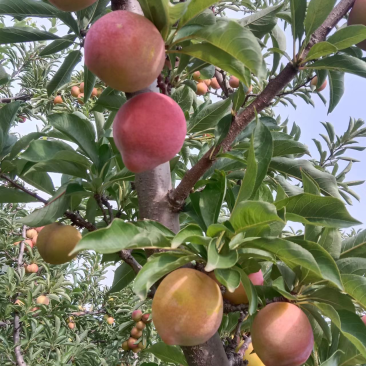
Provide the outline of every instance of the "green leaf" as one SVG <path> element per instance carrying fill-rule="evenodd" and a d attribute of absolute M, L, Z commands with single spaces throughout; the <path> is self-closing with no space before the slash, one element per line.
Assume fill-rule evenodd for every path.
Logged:
<path fill-rule="evenodd" d="M 94 250 L 97 252 L 105 254 L 110 253 L 114 253 L 128 247 L 133 238 L 141 231 L 134 225 L 126 222 L 120 219 L 115 219 L 107 228 L 103 228 L 86 234 L 78 243 L 72 252 L 72 253 L 76 253 L 82 250 Z"/>
<path fill-rule="evenodd" d="M 312 254 L 301 246 L 293 242 L 287 240 L 271 238 L 259 238 L 257 239 L 244 241 L 240 247 L 245 248 L 253 248 L 260 249 L 266 251 L 275 255 L 292 269 L 296 268 L 296 266 L 302 266 L 307 269 L 317 274 L 317 275 L 321 275 L 321 272 Z"/>
<path fill-rule="evenodd" d="M 0 129 L 0 153 L 4 149 L 10 128 L 10 127 L 14 121 L 18 111 L 20 107 L 20 102 L 12 102 L 14 103 L 9 103 L 4 106 L 0 109 L 0 122 L 1 120 Z"/>
<path fill-rule="evenodd" d="M 329 228 L 325 228 L 320 238 L 319 243 L 334 259 L 338 259 L 340 256 L 342 241 L 341 233 L 340 233 L 339 229 Z"/>
<path fill-rule="evenodd" d="M 20 158 L 30 161 L 35 162 L 39 162 L 49 160 L 55 156 L 57 152 L 65 150 L 73 151 L 71 146 L 61 141 L 55 140 L 34 140 L 30 142 L 28 147 L 20 156 Z"/>
<path fill-rule="evenodd" d="M 329 105 L 328 114 L 332 112 L 334 112 L 333 111 L 340 101 L 344 93 L 344 73 L 342 72 L 329 70 L 328 72 L 328 76 L 330 89 L 330 98 Z"/>
<path fill-rule="evenodd" d="M 170 0 L 159 0 L 155 1 L 143 0 L 139 0 L 139 2 L 146 18 L 148 19 L 155 25 L 162 35 L 163 39 L 166 40 L 169 34 L 170 29 L 169 14 L 169 6 Z"/>
<path fill-rule="evenodd" d="M 207 250 L 207 263 L 205 269 L 206 272 L 210 272 L 216 269 L 227 269 L 233 267 L 237 263 L 238 259 L 238 252 L 235 250 L 230 250 L 228 246 L 224 244 L 224 246 L 219 253 L 217 246 L 220 245 L 220 238 L 212 238 Z"/>
<path fill-rule="evenodd" d="M 77 34 L 79 33 L 79 29 L 76 20 L 72 17 L 71 13 L 60 11 L 55 7 L 47 3 L 41 1 L 25 0 L 0 0 L 0 14 L 23 18 L 30 17 L 53 18 L 57 17 L 61 20 L 67 25 Z"/>
<path fill-rule="evenodd" d="M 339 55 L 330 56 L 315 62 L 312 64 L 307 66 L 306 68 L 314 70 L 319 70 L 338 71 L 345 72 L 357 75 L 362 77 L 366 77 L 366 62 L 358 58 L 347 55 L 341 54 L 337 54 Z"/>
<path fill-rule="evenodd" d="M 338 51 L 337 47 L 329 42 L 324 41 L 316 44 L 311 48 L 305 60 L 303 61 L 304 63 L 311 60 L 320 58 L 336 52 Z"/>
<path fill-rule="evenodd" d="M 87 102 L 91 95 L 96 81 L 96 76 L 88 69 L 86 65 L 84 65 L 84 103 L 88 103 Z"/>
<path fill-rule="evenodd" d="M 189 2 L 187 10 L 184 15 L 181 19 L 179 23 L 179 28 L 183 27 L 186 24 L 192 19 L 217 2 L 217 0 L 201 0 L 199 1 L 191 1 Z"/>
<path fill-rule="evenodd" d="M 283 30 L 277 25 L 272 29 L 271 33 L 271 37 L 274 49 L 275 48 L 276 48 L 281 51 L 281 53 L 275 52 L 273 54 L 273 64 L 271 72 L 272 74 L 275 73 L 279 65 L 279 63 L 282 57 L 282 53 L 286 52 L 287 47 L 286 40 L 286 36 Z"/>
<path fill-rule="evenodd" d="M 279 225 L 284 226 L 284 223 L 281 219 L 277 214 L 276 207 L 272 204 L 266 202 L 256 201 L 245 201 L 238 204 L 235 210 L 231 215 L 230 222 L 234 228 L 236 233 L 245 232 L 261 229 L 261 228 Z M 234 248 L 233 244 L 231 244 L 231 248 Z M 246 235 L 250 235 L 249 233 Z"/>
<path fill-rule="evenodd" d="M 178 268 L 179 268 L 197 258 L 195 255 L 183 255 L 171 253 L 161 253 L 161 254 L 150 257 L 147 263 L 143 267 L 138 274 L 135 280 L 134 284 L 133 289 L 137 296 L 139 296 L 142 300 L 146 298 L 148 291 L 153 284 L 167 274 Z"/>
<path fill-rule="evenodd" d="M 342 241 L 341 255 L 340 256 L 341 258 L 354 257 L 366 257 L 366 230 L 363 230 L 357 234 Z"/>
<path fill-rule="evenodd" d="M 57 71 L 50 82 L 47 85 L 47 92 L 49 97 L 53 92 L 61 87 L 66 84 L 70 82 L 72 73 L 77 64 L 81 61 L 82 55 L 79 50 L 75 50 L 70 52 L 59 69 Z M 1 33 L 1 28 L 0 31 Z"/>
<path fill-rule="evenodd" d="M 10 81 L 10 77 L 7 73 L 5 69 L 1 64 L 0 67 L 0 85 L 4 85 L 4 84 L 8 83 L 9 79 Z"/>
<path fill-rule="evenodd" d="M 261 48 L 257 40 L 250 30 L 244 28 L 234 21 L 222 21 L 210 26 L 202 28 L 194 33 L 190 38 L 209 43 L 228 54 L 243 64 L 252 72 L 256 75 L 259 74 L 263 60 L 262 57 Z M 249 87 L 248 83 L 244 83 Z"/>
<path fill-rule="evenodd" d="M 273 147 L 273 157 L 280 156 L 295 154 L 310 154 L 308 150 L 307 146 L 293 139 L 293 137 L 282 132 L 272 131 Z"/>
<path fill-rule="evenodd" d="M 277 22 L 277 18 L 276 16 L 279 11 L 283 8 L 283 4 L 282 4 L 271 7 L 266 7 L 265 9 L 257 11 L 257 12 L 242 19 L 238 22 L 243 26 L 248 27 L 253 33 L 256 37 L 261 38 L 272 30 L 276 26 Z"/>
<path fill-rule="evenodd" d="M 135 249 L 140 248 L 142 249 L 149 248 L 153 249 L 158 248 L 171 248 L 171 243 L 162 233 L 155 231 L 147 231 L 145 230 L 134 237 L 127 245 L 122 248 L 125 249 L 130 249 L 134 248 Z"/>
<path fill-rule="evenodd" d="M 52 42 L 48 45 L 40 52 L 39 56 L 45 56 L 54 54 L 68 48 L 69 47 L 74 43 L 76 36 L 75 34 L 69 34 L 65 36 Z"/>
<path fill-rule="evenodd" d="M 247 76 L 246 67 L 240 61 L 223 50 L 209 43 L 202 43 L 200 44 L 193 44 L 189 46 L 184 47 L 180 50 L 173 50 L 168 52 L 172 53 L 185 54 L 199 59 L 222 69 L 235 76 L 246 85 L 251 81 L 247 80 Z M 258 67 L 261 65 L 257 65 Z"/>
<path fill-rule="evenodd" d="M 117 112 L 120 108 L 127 100 L 125 96 L 126 95 L 121 95 L 121 93 L 109 87 L 107 87 L 102 93 L 95 104 L 95 105 L 92 110 L 95 111 L 102 112 L 106 109 L 111 110 L 109 111 Z M 107 122 L 104 128 L 105 129 L 109 129 L 112 124 L 114 118 L 112 118 L 112 119 L 109 126 Z"/>
<path fill-rule="evenodd" d="M 181 244 L 188 242 L 190 237 L 198 236 L 202 236 L 202 230 L 198 225 L 194 224 L 188 224 L 187 226 L 180 230 L 178 234 L 174 237 L 171 243 L 171 247 L 174 249 L 178 248 Z"/>
<path fill-rule="evenodd" d="M 265 125 L 258 120 L 257 124 L 252 136 L 250 148 L 247 161 L 247 167 L 245 175 L 236 201 L 236 205 L 240 203 L 241 202 L 251 199 L 256 193 L 264 178 L 266 177 L 269 164 L 271 160 L 273 151 L 273 144 L 271 132 Z M 235 214 L 236 207 L 235 205 L 234 210 Z"/>
<path fill-rule="evenodd" d="M 309 4 L 304 24 L 305 24 L 306 38 L 308 41 L 311 35 L 317 28 L 321 26 L 332 10 L 337 0 L 311 0 Z"/>
<path fill-rule="evenodd" d="M 337 350 L 334 354 L 320 365 L 321 366 L 336 366 L 340 365 L 340 359 L 343 355 L 345 353 L 341 350 Z"/>
<path fill-rule="evenodd" d="M 257 293 L 255 287 L 252 283 L 247 274 L 241 269 L 236 267 L 235 270 L 239 272 L 240 276 L 241 282 L 245 290 L 245 292 L 248 298 L 249 304 L 249 306 L 248 311 L 250 315 L 252 315 L 256 313 L 258 308 L 258 302 Z"/>
<path fill-rule="evenodd" d="M 330 341 L 331 343 L 332 337 L 331 330 L 328 323 L 327 322 L 322 316 L 322 315 L 318 309 L 311 305 L 309 305 L 305 304 L 301 306 L 302 310 L 305 310 L 305 312 L 309 312 L 315 319 L 323 331 L 325 336 L 329 343 Z M 337 366 L 339 365 L 334 365 Z"/>
<path fill-rule="evenodd" d="M 362 321 L 360 317 L 355 313 L 343 310 L 335 311 L 333 307 L 329 305 L 323 303 L 314 304 L 323 314 L 325 316 L 331 319 L 332 321 L 347 339 L 351 341 L 352 344 L 356 346 L 356 347 L 363 356 L 366 357 L 366 334 L 364 330 L 365 326 Z"/>
<path fill-rule="evenodd" d="M 50 203 L 41 208 L 34 211 L 29 215 L 25 217 L 18 220 L 19 222 L 23 224 L 31 227 L 35 227 L 47 225 L 53 223 L 64 214 L 68 207 L 69 203 L 69 197 L 63 195 L 58 198 Z"/>
<path fill-rule="evenodd" d="M 17 189 L 0 186 L 0 203 L 24 203 L 35 202 L 39 202 L 37 199 L 30 195 L 24 192 Z"/>
<path fill-rule="evenodd" d="M 338 186 L 336 179 L 333 175 L 315 168 L 313 164 L 307 160 L 294 159 L 285 157 L 276 157 L 271 159 L 270 168 L 271 168 L 280 172 L 286 175 L 302 180 L 302 175 L 301 170 L 305 171 L 308 174 L 315 180 L 321 189 L 323 194 L 329 195 L 337 198 L 342 199 L 339 193 Z"/>
<path fill-rule="evenodd" d="M 360 224 L 360 222 L 350 216 L 343 202 L 333 197 L 328 197 L 318 196 L 306 193 L 298 195 L 276 202 L 275 204 L 278 210 L 286 207 L 286 216 L 288 220 L 298 222 L 320 226 L 337 228 L 348 227 Z"/>
<path fill-rule="evenodd" d="M 95 133 L 94 128 L 90 122 L 86 119 L 82 119 L 74 114 L 70 114 L 56 113 L 58 114 L 49 115 L 48 118 L 51 125 L 58 130 L 66 135 L 72 141 L 78 145 L 89 157 L 94 163 L 98 163 L 98 154 L 96 145 L 95 140 Z"/>
<path fill-rule="evenodd" d="M 313 301 L 326 303 L 333 307 L 337 310 L 345 310 L 354 312 L 355 308 L 351 298 L 347 295 L 334 288 L 327 287 L 323 287 L 308 295 L 307 298 Z"/>
<path fill-rule="evenodd" d="M 59 39 L 59 37 L 55 34 L 29 27 L 20 28 L 14 27 L 5 27 L 0 29 L 0 44 L 19 43 L 40 41 L 51 40 Z"/>
<path fill-rule="evenodd" d="M 172 26 L 173 25 L 180 19 L 181 19 L 186 11 L 189 4 L 189 2 L 183 2 L 174 5 L 171 3 L 169 3 L 169 22 Z"/>
<path fill-rule="evenodd" d="M 38 189 L 51 195 L 53 195 L 54 191 L 54 186 L 51 177 L 46 173 L 38 172 L 28 173 L 28 172 L 25 174 L 21 174 L 20 177 L 22 180 Z"/>
<path fill-rule="evenodd" d="M 350 274 L 343 274 L 342 277 L 343 284 L 345 289 L 346 294 L 347 293 L 356 300 L 359 304 L 365 308 L 366 308 L 366 277 Z"/>
<path fill-rule="evenodd" d="M 327 280 L 331 282 L 335 285 L 341 290 L 343 290 L 342 279 L 341 281 L 341 276 L 336 263 L 329 253 L 324 249 L 316 243 L 308 241 L 302 240 L 294 240 L 295 243 L 298 244 L 312 254 L 317 263 L 321 273 L 321 278 Z"/>
<path fill-rule="evenodd" d="M 345 49 L 358 43 L 366 39 L 366 26 L 362 25 L 351 25 L 339 29 L 327 39 L 327 42 L 331 43 L 335 46 L 340 50 Z"/>
<path fill-rule="evenodd" d="M 159 342 L 154 344 L 145 350 L 144 353 L 151 353 L 162 361 L 164 362 L 178 364 L 186 366 L 188 365 L 183 353 L 182 352 L 180 348 L 176 346 L 170 346 L 166 344 L 163 342 Z"/>
<path fill-rule="evenodd" d="M 307 2 L 306 0 L 290 0 L 291 14 L 291 18 L 292 30 L 293 38 L 301 40 L 305 30 L 304 25 L 305 18 L 306 14 Z"/>
<path fill-rule="evenodd" d="M 357 258 L 349 257 L 351 258 L 347 258 L 341 259 L 337 261 L 337 265 L 339 269 L 342 274 L 350 274 L 354 275 L 365 276 L 366 274 L 366 259 L 364 258 Z"/>
<path fill-rule="evenodd" d="M 188 133 L 193 133 L 198 132 L 205 131 L 209 129 L 213 129 L 222 118 L 231 111 L 231 104 L 232 104 L 230 99 L 225 99 L 227 100 L 220 101 L 216 103 L 207 105 L 191 118 L 188 122 Z"/>
<path fill-rule="evenodd" d="M 193 91 L 190 87 L 186 86 L 181 86 L 174 91 L 171 96 L 173 100 L 175 100 L 179 105 L 183 111 L 184 112 L 189 112 L 192 106 L 195 96 Z"/>
<path fill-rule="evenodd" d="M 229 292 L 234 292 L 236 288 L 238 288 L 240 284 L 241 280 L 241 278 L 240 274 L 237 270 L 233 269 L 215 269 L 214 273 L 217 280 L 225 286 Z"/>

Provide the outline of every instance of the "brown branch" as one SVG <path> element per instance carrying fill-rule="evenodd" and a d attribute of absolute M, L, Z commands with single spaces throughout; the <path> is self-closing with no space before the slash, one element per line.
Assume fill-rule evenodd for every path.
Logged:
<path fill-rule="evenodd" d="M 216 68 L 215 71 L 215 75 L 216 79 L 224 93 L 225 97 L 228 98 L 229 96 L 233 91 L 227 87 L 226 79 L 225 77 L 225 73 L 221 70 Z"/>
<path fill-rule="evenodd" d="M 97 193 L 94 196 L 95 200 L 97 201 L 98 205 L 100 208 L 102 212 L 103 216 L 103 218 L 106 224 L 109 225 L 110 222 L 108 220 L 105 209 L 104 208 L 101 197 L 101 195 Z"/>
<path fill-rule="evenodd" d="M 119 253 L 120 258 L 129 265 L 130 265 L 136 274 L 140 271 L 142 267 L 136 260 L 132 255 L 130 250 L 121 250 Z"/>
<path fill-rule="evenodd" d="M 85 228 L 89 231 L 93 231 L 97 228 L 91 223 L 84 219 L 80 214 L 69 211 L 66 211 L 64 215 L 71 220 L 73 224 L 80 227 Z M 49 202 L 45 199 L 41 197 L 37 194 L 33 192 L 9 178 L 5 175 L 4 174 L 0 174 L 0 178 L 5 180 L 11 184 L 14 187 L 24 192 L 38 200 L 46 205 L 49 204 L 55 200 L 55 199 Z"/>
<path fill-rule="evenodd" d="M 107 207 L 110 218 L 110 222 L 112 222 L 114 218 L 113 211 L 112 207 L 107 198 L 103 195 L 102 194 L 101 199 L 102 203 Z"/>
<path fill-rule="evenodd" d="M 290 62 L 274 79 L 270 80 L 267 86 L 259 96 L 239 115 L 234 120 L 226 137 L 221 144 L 210 149 L 185 175 L 176 189 L 168 192 L 168 198 L 173 210 L 177 211 L 181 209 L 192 188 L 207 170 L 211 167 L 220 151 L 225 152 L 229 150 L 235 139 L 239 134 L 254 118 L 256 113 L 259 113 L 270 105 L 272 100 L 295 78 L 298 72 L 298 67 Z M 355 0 L 341 0 L 329 15 L 325 21 L 313 34 L 301 57 L 305 58 L 312 46 L 317 43 L 324 40 L 329 33 L 339 21 L 343 18 L 353 5 Z M 216 77 L 219 83 L 220 72 L 216 71 Z"/>
<path fill-rule="evenodd" d="M 29 100 L 34 96 L 32 95 L 25 95 L 23 96 L 19 96 L 7 98 L 0 98 L 0 103 L 11 103 L 13 101 L 25 101 Z"/>
<path fill-rule="evenodd" d="M 20 340 L 21 326 L 19 313 L 16 311 L 14 314 L 14 328 L 13 339 L 15 347 L 14 349 L 16 360 L 16 365 L 19 366 L 27 366 L 27 365 L 24 360 L 22 353 L 20 344 Z M 22 229 L 22 235 L 24 239 L 24 240 L 21 241 L 19 248 L 19 254 L 17 262 L 17 267 L 18 271 L 20 270 L 23 264 L 23 258 L 25 245 L 24 241 L 26 237 L 26 226 L 24 225 Z"/>

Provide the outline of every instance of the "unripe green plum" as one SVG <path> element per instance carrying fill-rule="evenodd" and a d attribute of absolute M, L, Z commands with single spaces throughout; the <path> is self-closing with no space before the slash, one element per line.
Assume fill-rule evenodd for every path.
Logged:
<path fill-rule="evenodd" d="M 134 97 L 122 106 L 116 116 L 113 125 L 113 135 L 116 146 L 121 153 L 124 164 L 131 171 L 137 173 L 153 169 L 159 165 L 169 161 L 181 150 L 186 136 L 186 120 L 183 112 L 179 105 L 172 99 L 166 95 L 155 93 L 143 93 Z"/>
<path fill-rule="evenodd" d="M 249 302 L 246 292 L 241 282 L 239 286 L 234 292 L 232 292 L 226 291 L 223 296 L 227 300 L 234 305 L 245 304 Z M 251 281 L 253 285 L 262 286 L 264 282 L 263 274 L 261 270 L 257 272 L 249 274 L 248 276 Z"/>
<path fill-rule="evenodd" d="M 152 84 L 157 78 L 164 66 L 165 60 L 165 43 L 160 33 L 153 23 L 144 17 L 128 11 L 120 10 L 108 13 L 95 22 L 89 30 L 85 39 L 85 63 L 90 70 L 109 86 L 117 90 L 131 93 L 145 88 Z"/>
<path fill-rule="evenodd" d="M 37 243 L 38 250 L 41 256 L 47 263 L 54 264 L 62 264 L 68 262 L 77 255 L 69 256 L 69 254 L 75 247 L 81 238 L 81 234 L 75 227 L 68 225 L 64 225 L 60 223 L 54 223 L 44 227 L 44 229 L 39 233 Z"/>
<path fill-rule="evenodd" d="M 128 342 L 126 341 L 122 343 L 122 348 L 124 351 L 128 351 L 129 349 Z"/>
<path fill-rule="evenodd" d="M 261 361 L 267 366 L 299 366 L 304 364 L 309 357 L 313 349 L 314 343 L 314 338 L 311 325 L 305 313 L 298 307 L 290 303 L 283 302 L 268 304 L 263 309 L 259 311 L 254 320 L 251 329 L 251 335 L 254 349 Z"/>
<path fill-rule="evenodd" d="M 59 9 L 63 11 L 71 12 L 75 12 L 86 8 L 90 6 L 96 2 L 98 0 L 50 0 L 48 1 Z"/>
<path fill-rule="evenodd" d="M 365 25 L 366 27 L 366 0 L 356 0 L 351 11 L 349 15 L 348 21 L 348 25 Z M 366 50 L 366 40 L 362 41 L 356 45 L 363 50 Z"/>
<path fill-rule="evenodd" d="M 221 323 L 223 312 L 223 302 L 221 292 L 219 286 L 207 275 L 193 269 L 181 268 L 167 275 L 160 284 L 155 294 L 152 305 L 153 322 L 158 333 L 164 342 L 169 345 L 192 346 L 202 344 L 212 337 L 217 331 Z"/>

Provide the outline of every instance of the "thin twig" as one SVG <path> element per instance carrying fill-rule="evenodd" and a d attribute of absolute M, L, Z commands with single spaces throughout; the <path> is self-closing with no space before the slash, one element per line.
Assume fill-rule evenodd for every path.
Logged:
<path fill-rule="evenodd" d="M 102 203 L 107 207 L 110 218 L 110 222 L 112 222 L 114 218 L 113 211 L 113 209 L 107 198 L 103 195 L 102 194 L 101 199 Z"/>
<path fill-rule="evenodd" d="M 25 101 L 29 100 L 34 96 L 32 95 L 24 95 L 22 96 L 18 96 L 6 98 L 0 98 L 0 103 L 11 103 L 13 101 Z"/>
<path fill-rule="evenodd" d="M 303 83 L 300 85 L 289 91 L 278 94 L 277 97 L 280 97 L 286 95 L 292 94 L 301 88 L 305 86 L 314 78 L 315 78 L 315 74 L 314 76 L 307 78 L 307 80 Z"/>
<path fill-rule="evenodd" d="M 103 218 L 106 224 L 109 225 L 110 222 L 108 220 L 107 215 L 102 202 L 101 195 L 97 193 L 97 194 L 94 195 L 95 200 L 97 201 L 98 205 L 100 208 L 102 212 L 103 216 Z"/>
<path fill-rule="evenodd" d="M 121 250 L 119 253 L 120 258 L 129 265 L 130 265 L 136 274 L 140 271 L 142 267 L 136 260 L 132 255 L 130 250 Z"/>

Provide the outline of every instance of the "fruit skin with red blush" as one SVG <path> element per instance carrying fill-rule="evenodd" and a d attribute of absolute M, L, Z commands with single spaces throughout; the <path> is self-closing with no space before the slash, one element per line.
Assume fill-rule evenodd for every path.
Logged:
<path fill-rule="evenodd" d="M 157 93 L 144 93 L 136 96 L 131 99 L 121 107 L 115 118 L 113 125 L 113 138 L 118 149 L 121 153 L 124 164 L 132 172 L 138 173 L 153 169 L 159 165 L 169 161 L 181 150 L 185 139 L 187 129 L 185 116 L 179 105 L 172 99 L 165 95 Z"/>

